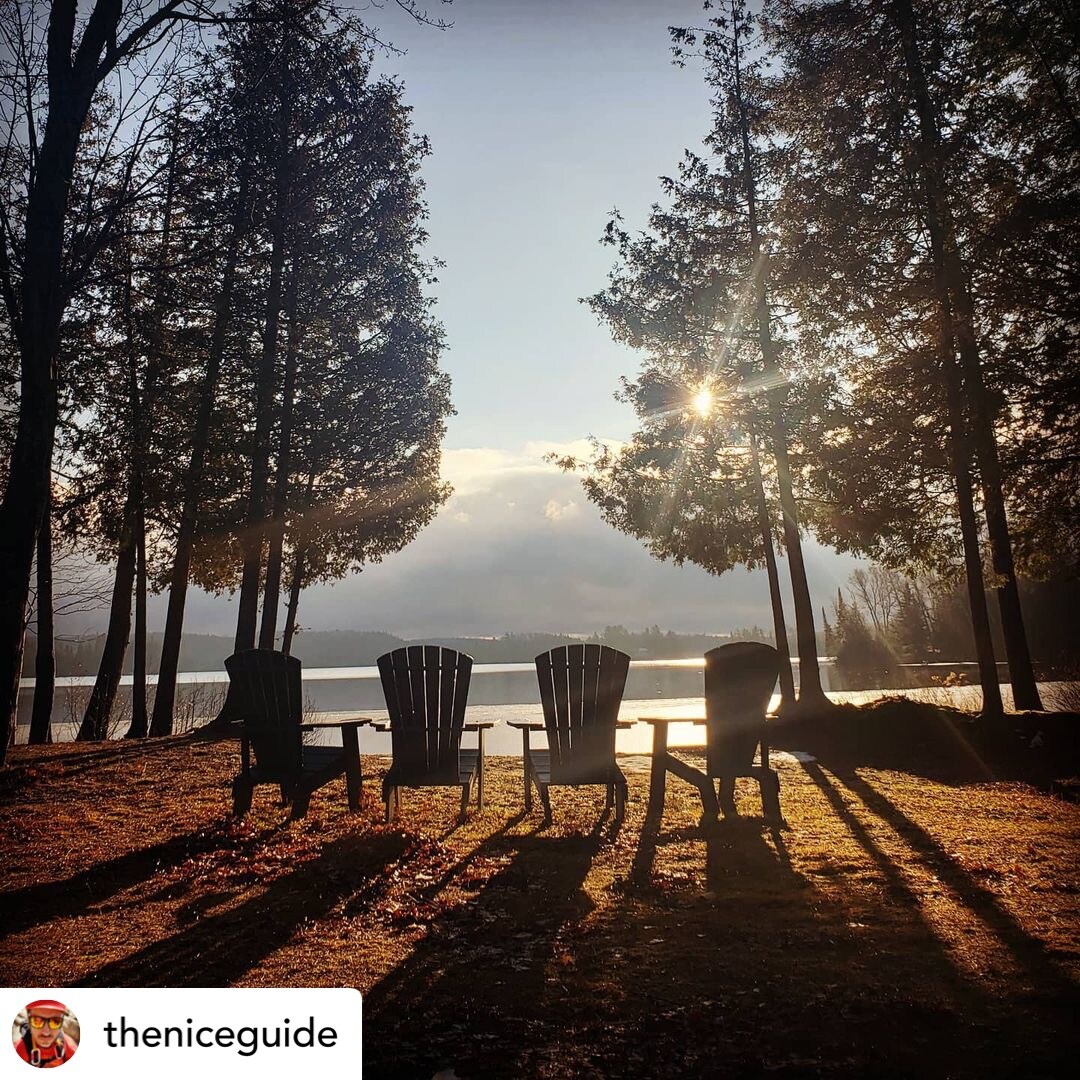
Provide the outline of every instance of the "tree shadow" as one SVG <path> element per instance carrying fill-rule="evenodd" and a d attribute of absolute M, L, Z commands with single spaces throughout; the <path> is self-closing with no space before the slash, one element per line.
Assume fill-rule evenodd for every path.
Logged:
<path fill-rule="evenodd" d="M 67 878 L 0 893 L 0 925 L 5 935 L 15 934 L 55 919 L 83 915 L 107 899 L 148 880 L 160 869 L 220 845 L 221 839 L 204 829 L 184 834 L 94 865 Z"/>
<path fill-rule="evenodd" d="M 344 900 L 355 901 L 381 886 L 381 871 L 403 857 L 409 848 L 408 837 L 396 832 L 354 832 L 329 843 L 313 861 L 275 881 L 250 898 L 218 914 L 204 915 L 185 929 L 100 968 L 79 981 L 81 986 L 224 986 L 233 984 L 269 955 L 286 944 L 304 924 L 323 917 Z"/>
<path fill-rule="evenodd" d="M 150 761 L 162 755 L 169 756 L 182 747 L 192 747 L 197 741 L 193 732 L 180 735 L 144 740 L 114 740 L 99 744 L 76 743 L 52 744 L 42 747 L 30 747 L 33 757 L 18 757 L 0 771 L 0 797 L 9 797 L 36 780 L 38 771 L 56 768 L 65 780 L 75 777 L 82 773 L 120 762 L 127 766 L 142 761 Z M 17 749 L 21 751 L 27 749 L 21 744 Z"/>
<path fill-rule="evenodd" d="M 380 1077 L 426 1076 L 453 1066 L 463 1076 L 519 1076 L 513 1062 L 522 1044 L 537 1037 L 535 1027 L 547 1023 L 538 1007 L 552 968 L 559 970 L 561 938 L 594 908 L 583 887 L 596 853 L 603 847 L 604 819 L 589 834 L 572 836 L 506 835 L 506 827 L 480 845 L 430 889 L 430 895 L 444 887 L 460 867 L 478 857 L 509 850 L 512 860 L 487 881 L 472 900 L 456 908 L 435 924 L 408 959 L 365 994 L 365 1071 Z"/>
<path fill-rule="evenodd" d="M 863 803 L 868 810 L 893 829 L 917 856 L 919 861 L 950 889 L 961 904 L 990 930 L 1018 967 L 1025 971 L 1035 985 L 1072 1008 L 1080 1004 L 1080 986 L 1051 957 L 1044 942 L 1027 932 L 993 892 L 978 882 L 926 830 L 853 770 L 836 772 L 837 780 Z"/>
<path fill-rule="evenodd" d="M 596 1076 L 608 1075 L 615 1069 L 651 1076 L 786 1073 L 793 1075 L 860 1075 L 1051 1076 L 1073 1057 L 1078 1041 L 1069 1017 L 1075 1008 L 1074 988 L 1048 962 L 1043 950 L 975 882 L 952 881 L 960 871 L 931 837 L 919 830 L 908 838 L 914 852 L 999 933 L 1042 985 L 1049 1000 L 999 991 L 963 969 L 929 921 L 904 871 L 875 840 L 819 765 L 807 762 L 803 768 L 878 873 L 876 879 L 849 862 L 820 884 L 795 868 L 788 844 L 800 845 L 799 829 L 787 834 L 754 817 L 725 819 L 713 825 L 662 829 L 660 807 L 648 806 L 625 900 L 601 916 L 593 975 L 606 979 L 604 995 L 592 997 L 594 1013 L 563 1045 L 564 1056 L 587 1055 Z M 890 805 L 856 779 L 853 791 L 884 816 Z M 665 872 L 689 866 L 698 876 Z"/>

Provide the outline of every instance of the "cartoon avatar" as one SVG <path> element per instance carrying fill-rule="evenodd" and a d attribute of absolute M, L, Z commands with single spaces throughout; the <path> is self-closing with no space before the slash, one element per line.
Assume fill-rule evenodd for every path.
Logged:
<path fill-rule="evenodd" d="M 54 1000 L 38 1000 L 26 1006 L 26 1021 L 21 1038 L 15 1040 L 14 1047 L 18 1055 L 30 1065 L 39 1068 L 53 1068 L 62 1065 L 74 1055 L 78 1045 L 76 1039 L 64 1029 L 64 1021 L 70 1016 L 67 1007 L 61 1002 Z"/>

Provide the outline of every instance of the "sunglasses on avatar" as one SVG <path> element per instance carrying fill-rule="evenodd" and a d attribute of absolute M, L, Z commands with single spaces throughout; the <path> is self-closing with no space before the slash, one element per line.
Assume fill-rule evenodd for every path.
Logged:
<path fill-rule="evenodd" d="M 47 1025 L 52 1030 L 59 1030 L 62 1026 L 63 1022 L 62 1018 L 53 1017 L 47 1018 L 34 1015 L 28 1016 L 29 1025 L 35 1029 L 40 1029 Z"/>

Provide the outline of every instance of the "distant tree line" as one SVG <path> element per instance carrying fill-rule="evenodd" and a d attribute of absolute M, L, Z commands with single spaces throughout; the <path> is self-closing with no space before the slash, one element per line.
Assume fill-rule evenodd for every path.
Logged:
<path fill-rule="evenodd" d="M 842 684 L 851 689 L 910 685 L 915 675 L 901 670 L 902 665 L 939 664 L 965 664 L 975 662 L 975 653 L 963 582 L 926 576 L 914 578 L 874 565 L 854 572 L 845 588 L 839 589 L 830 613 L 822 612 L 825 651 L 835 659 Z M 1080 580 L 1059 575 L 1043 580 L 1020 579 L 1020 592 L 1030 623 L 1031 651 L 1046 679 L 1075 680 L 1080 674 L 1080 624 L 1075 615 L 1080 599 Z M 1001 623 L 991 611 L 991 633 L 996 648 L 1004 650 Z"/>
<path fill-rule="evenodd" d="M 440 446 L 450 405 L 448 380 L 438 367 L 443 332 L 431 313 L 420 165 L 429 145 L 412 131 L 399 83 L 372 74 L 373 36 L 358 19 L 319 0 L 237 0 L 229 6 L 181 0 L 73 3 L 7 4 L 4 10 L 5 76 L 0 99 L 8 140 L 0 165 L 0 370 L 3 507 L 0 517 L 0 758 L 12 731 L 25 631 L 36 635 L 33 741 L 47 741 L 51 697 L 54 546 L 74 542 L 113 568 L 109 623 L 79 737 L 100 739 L 105 734 L 130 645 L 135 682 L 129 736 L 170 733 L 188 587 L 239 593 L 234 648 L 291 646 L 302 589 L 378 561 L 412 540 L 449 494 L 439 478 Z M 169 590 L 156 695 L 148 695 L 147 592 Z M 409 0 L 399 5 L 426 21 Z"/>
<path fill-rule="evenodd" d="M 778 0 L 707 2 L 707 25 L 671 31 L 676 60 L 701 62 L 714 113 L 703 153 L 686 152 L 640 232 L 615 213 L 602 238 L 618 256 L 607 287 L 586 300 L 614 337 L 644 354 L 639 375 L 623 382 L 621 396 L 636 410 L 640 428 L 622 445 L 595 444 L 592 459 L 561 462 L 582 472 L 586 493 L 612 525 L 641 539 L 657 558 L 693 561 L 718 575 L 737 565 L 766 567 L 777 648 L 788 651 L 776 556 L 787 557 L 801 676 L 800 707 L 821 708 L 817 632 L 801 545 L 803 532 L 919 580 L 928 576 L 961 590 L 987 717 L 1002 714 L 996 658 L 1005 657 L 1016 705 L 1039 709 L 1029 618 L 1024 616 L 1018 575 L 1075 579 L 1080 572 L 1080 392 L 1077 335 L 1080 330 L 1080 67 L 1080 26 L 1070 5 L 1034 0 L 1004 5 L 983 0 Z M 913 584 L 899 615 L 915 639 L 920 598 Z M 782 708 L 793 698 L 789 673 Z"/>
<path fill-rule="evenodd" d="M 437 637 L 429 640 L 469 653 L 479 663 L 529 663 L 538 654 L 555 647 L 587 642 L 608 645 L 628 653 L 633 659 L 666 659 L 701 658 L 707 650 L 732 640 L 765 640 L 769 634 L 760 627 L 744 628 L 728 634 L 695 634 L 664 631 L 655 626 L 636 631 L 620 626 L 610 626 L 590 635 L 534 633 L 511 633 L 493 637 Z M 373 665 L 379 656 L 403 645 L 420 643 L 382 631 L 304 631 L 296 636 L 292 651 L 309 667 L 349 667 Z M 105 638 L 104 634 L 76 641 L 63 641 L 56 643 L 56 668 L 58 676 L 89 675 L 98 668 Z M 218 671 L 222 655 L 231 648 L 231 639 L 214 635 L 184 634 L 178 671 Z M 148 665 L 153 669 L 161 652 L 162 634 L 150 633 L 147 643 Z M 27 672 L 33 672 L 34 644 L 32 637 L 27 643 Z M 123 674 L 133 674 L 131 655 L 124 660 Z"/>

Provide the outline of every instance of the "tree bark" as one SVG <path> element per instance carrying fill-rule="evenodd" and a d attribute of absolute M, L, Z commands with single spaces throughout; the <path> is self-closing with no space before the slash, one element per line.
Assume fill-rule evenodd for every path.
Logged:
<path fill-rule="evenodd" d="M 246 217 L 250 176 L 250 167 L 246 158 L 242 164 L 220 287 L 215 307 L 214 324 L 192 435 L 191 454 L 184 476 L 181 508 L 174 560 L 170 576 L 170 588 L 150 733 L 156 736 L 172 733 L 177 676 L 187 594 L 199 508 L 199 491 L 203 476 L 222 361 L 233 312 L 233 300 L 240 249 L 247 232 Z"/>
<path fill-rule="evenodd" d="M 1000 582 L 997 591 L 1015 708 L 1040 710 L 1041 706 L 1023 620 L 1003 492 L 1001 468 L 994 429 L 993 410 L 985 387 L 976 334 L 974 311 L 966 274 L 957 246 L 955 226 L 947 196 L 941 140 L 936 110 L 930 96 L 918 42 L 916 20 L 911 0 L 894 0 L 892 8 L 902 45 L 911 94 L 920 127 L 920 164 L 927 195 L 927 224 L 936 248 L 935 260 L 940 264 L 935 275 L 937 289 L 947 294 L 954 343 L 959 354 L 963 380 L 971 410 L 971 434 L 978 466 L 994 571 Z"/>
<path fill-rule="evenodd" d="M 766 565 L 774 627 L 774 637 L 780 661 L 779 679 L 781 698 L 778 711 L 782 713 L 790 712 L 796 704 L 796 697 L 787 636 L 786 622 L 773 541 L 772 528 L 760 465 L 760 459 L 756 433 L 750 432 L 751 461 L 757 493 L 757 510 L 762 536 L 762 545 Z"/>
<path fill-rule="evenodd" d="M 130 490 L 124 510 L 124 524 L 119 544 L 108 628 L 96 680 L 77 736 L 79 740 L 99 741 L 107 738 L 109 718 L 113 707 L 122 672 L 122 667 L 130 636 L 132 591 L 135 573 L 136 553 L 133 494 Z"/>
<path fill-rule="evenodd" d="M 781 399 L 776 389 L 768 389 L 772 450 L 775 460 L 783 523 L 784 537 L 794 604 L 799 662 L 799 710 L 812 713 L 831 706 L 821 686 L 815 624 L 802 548 L 798 513 L 793 491 L 788 450 L 788 436 Z M 733 9 L 735 89 L 742 145 L 754 290 L 754 305 L 758 336 L 767 383 L 781 373 L 776 349 L 771 332 L 771 315 L 768 294 L 768 258 L 762 247 L 757 210 L 757 193 L 749 126 L 741 86 L 739 22 Z"/>
<path fill-rule="evenodd" d="M 37 647 L 35 659 L 35 684 L 28 740 L 30 744 L 46 744 L 51 742 L 51 717 L 54 697 L 56 665 L 55 660 L 54 605 L 52 565 L 52 529 L 51 498 L 44 515 L 37 542 L 37 582 L 36 615 Z"/>

